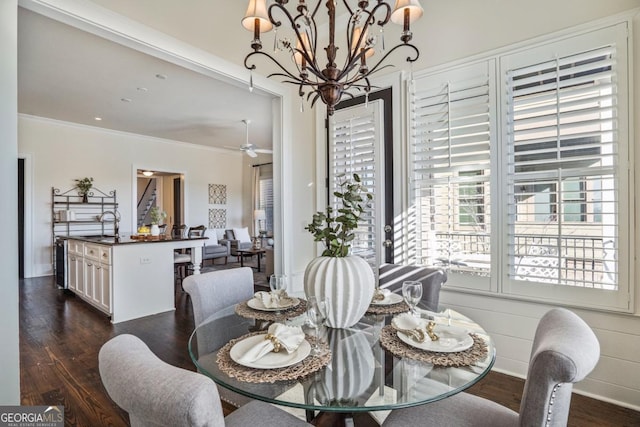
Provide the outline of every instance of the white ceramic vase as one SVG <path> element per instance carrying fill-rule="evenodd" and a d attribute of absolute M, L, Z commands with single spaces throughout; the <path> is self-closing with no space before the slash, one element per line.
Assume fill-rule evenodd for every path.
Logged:
<path fill-rule="evenodd" d="M 348 328 L 357 323 L 367 310 L 372 299 L 375 288 L 375 279 L 373 271 L 367 262 L 361 257 L 352 255 L 345 257 L 318 257 L 311 261 L 306 268 L 304 276 L 305 295 L 329 299 L 329 308 L 326 322 L 327 326 L 334 328 Z"/>
<path fill-rule="evenodd" d="M 153 236 L 159 236 L 160 232 L 159 226 L 156 224 L 152 224 L 150 230 L 150 235 Z"/>

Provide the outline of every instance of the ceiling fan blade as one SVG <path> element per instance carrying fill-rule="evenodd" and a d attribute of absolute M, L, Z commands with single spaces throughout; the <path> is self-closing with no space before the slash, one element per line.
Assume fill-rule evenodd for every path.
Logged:
<path fill-rule="evenodd" d="M 255 151 L 257 153 L 261 153 L 272 154 L 273 152 L 273 150 L 269 149 L 258 149 L 260 148 L 252 150 Z"/>
<path fill-rule="evenodd" d="M 252 149 L 248 149 L 244 150 L 247 155 L 253 158 L 257 157 L 257 156 L 256 152 Z"/>

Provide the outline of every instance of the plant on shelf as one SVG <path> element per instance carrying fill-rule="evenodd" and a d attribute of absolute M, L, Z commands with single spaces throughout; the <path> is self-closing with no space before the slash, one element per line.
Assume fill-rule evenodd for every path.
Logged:
<path fill-rule="evenodd" d="M 76 185 L 78 189 L 78 194 L 83 197 L 83 202 L 87 202 L 90 189 L 92 188 L 94 179 L 91 177 L 87 177 L 80 179 L 75 179 Z"/>
<path fill-rule="evenodd" d="M 161 211 L 159 207 L 158 206 L 154 206 L 150 209 L 149 214 L 150 219 L 152 225 L 158 225 L 167 217 L 167 213 L 165 211 Z"/>
<path fill-rule="evenodd" d="M 353 174 L 353 180 L 344 179 L 339 185 L 341 191 L 336 191 L 332 194 L 340 201 L 342 206 L 336 209 L 328 205 L 326 212 L 318 212 L 313 215 L 312 223 L 305 227 L 314 237 L 314 242 L 323 241 L 325 246 L 322 256 L 335 257 L 344 257 L 348 255 L 351 244 L 355 237 L 354 231 L 357 229 L 360 217 L 372 199 L 372 195 L 361 183 L 361 179 L 358 174 Z"/>
<path fill-rule="evenodd" d="M 361 216 L 372 199 L 372 194 L 362 185 L 360 176 L 353 173 L 353 179 L 344 179 L 339 185 L 339 190 L 332 193 L 342 205 L 336 208 L 328 206 L 325 212 L 318 212 L 313 215 L 312 223 L 305 227 L 314 237 L 315 242 L 324 242 L 325 248 L 321 256 L 314 259 L 306 266 L 304 277 L 305 295 L 328 300 L 326 319 L 327 325 L 334 328 L 348 328 L 354 325 L 364 314 L 368 308 L 375 290 L 375 278 L 372 268 L 363 257 L 351 255 L 350 251 Z"/>

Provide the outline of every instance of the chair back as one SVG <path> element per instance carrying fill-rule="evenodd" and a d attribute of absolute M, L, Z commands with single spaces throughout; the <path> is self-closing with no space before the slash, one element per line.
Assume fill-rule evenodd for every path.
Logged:
<path fill-rule="evenodd" d="M 195 426 L 224 426 L 225 423 L 217 387 L 213 381 L 203 375 L 167 364 L 161 360 L 136 336 L 125 334 L 114 337 L 103 345 L 99 353 L 99 369 L 102 382 L 109 395 L 116 404 L 129 413 L 131 427 L 172 426 L 184 425 Z"/>
<path fill-rule="evenodd" d="M 200 237 L 204 237 L 205 232 L 208 228 L 203 225 L 198 225 L 200 226 L 193 227 L 189 227 L 187 236 L 189 237 L 187 238 Z"/>
<path fill-rule="evenodd" d="M 379 287 L 385 289 L 395 292 L 402 289 L 402 282 L 407 281 L 421 281 L 423 288 L 423 293 L 421 301 L 422 305 L 429 310 L 438 312 L 439 296 L 442 285 L 446 282 L 447 276 L 444 270 L 437 268 L 433 268 L 418 266 L 407 266 L 391 264 L 382 264 L 379 268 Z"/>
<path fill-rule="evenodd" d="M 599 343 L 591 328 L 579 317 L 567 309 L 557 308 L 546 313 L 539 322 L 534 338 L 531 356 L 520 408 L 520 425 L 561 427 L 567 425 L 573 383 L 579 382 L 589 374 L 598 362 L 600 351 Z"/>
<path fill-rule="evenodd" d="M 184 224 L 179 225 L 177 224 L 172 225 L 171 236 L 173 238 L 183 238 L 185 235 L 186 225 Z"/>
<path fill-rule="evenodd" d="M 247 267 L 219 270 L 186 277 L 183 282 L 183 288 L 189 294 L 192 305 L 195 325 L 198 326 L 215 313 L 226 307 L 251 299 L 254 293 L 254 282 L 252 269 Z M 207 353 L 212 349 L 216 348 L 216 342 L 227 339 L 222 331 L 218 331 L 214 337 L 202 337 L 198 334 L 198 354 L 202 355 Z"/>

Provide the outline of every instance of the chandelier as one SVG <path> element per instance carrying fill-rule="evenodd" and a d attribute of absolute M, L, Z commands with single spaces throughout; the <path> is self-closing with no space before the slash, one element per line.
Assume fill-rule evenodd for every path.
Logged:
<path fill-rule="evenodd" d="M 410 64 L 418 60 L 419 50 L 411 42 L 410 24 L 422 16 L 423 10 L 418 0 L 396 0 L 394 11 L 385 0 L 358 0 L 356 6 L 349 6 L 349 0 L 342 0 L 348 14 L 344 52 L 346 57 L 341 68 L 336 64 L 339 48 L 336 44 L 336 8 L 338 0 L 326 0 L 326 7 L 329 19 L 328 26 L 328 46 L 319 48 L 316 15 L 323 0 L 318 0 L 311 10 L 311 1 L 299 0 L 294 13 L 287 8 L 288 0 L 277 0 L 267 8 L 266 0 L 251 0 L 241 24 L 255 35 L 251 43 L 252 51 L 245 57 L 244 66 L 252 72 L 257 68 L 254 61 L 256 55 L 267 57 L 282 71 L 273 73 L 267 77 L 283 77 L 283 82 L 297 85 L 299 97 L 311 100 L 312 107 L 319 98 L 326 104 L 329 116 L 333 114 L 336 105 L 344 95 L 354 97 L 350 90 L 364 92 L 367 97 L 372 88 L 369 78 L 375 72 L 390 66 L 383 64 L 388 56 L 399 48 L 407 48 L 413 51 L 406 59 Z M 371 66 L 366 62 L 374 53 L 379 37 L 382 51 L 385 52 L 383 27 L 390 21 L 403 26 L 400 43 L 387 50 L 382 57 Z M 261 33 L 270 31 L 275 27 L 276 31 L 274 50 L 288 51 L 292 60 L 285 66 L 272 55 L 262 50 Z M 295 40 L 277 38 L 277 30 L 283 23 L 281 18 L 295 33 Z M 319 66 L 321 50 L 325 50 L 327 62 L 324 67 Z M 371 36 L 376 25 L 379 29 L 380 36 Z M 249 88 L 253 88 L 253 78 L 251 74 Z"/>

